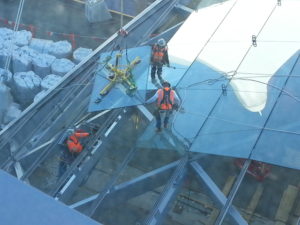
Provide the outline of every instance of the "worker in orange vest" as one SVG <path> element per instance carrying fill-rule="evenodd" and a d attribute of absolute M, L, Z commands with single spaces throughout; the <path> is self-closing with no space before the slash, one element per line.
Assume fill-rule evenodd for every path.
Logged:
<path fill-rule="evenodd" d="M 164 117 L 164 128 L 167 128 L 170 115 L 172 114 L 173 109 L 179 105 L 180 105 L 180 100 L 175 91 L 171 89 L 171 84 L 167 81 L 163 81 L 162 85 L 164 87 L 162 88 L 157 90 L 157 91 L 151 98 L 146 101 L 146 103 L 151 103 L 155 101 L 156 101 L 157 105 L 157 109 L 154 114 L 155 114 L 156 120 L 156 131 L 159 132 L 162 130 L 161 127 L 162 117 Z"/>
<path fill-rule="evenodd" d="M 80 153 L 83 149 L 83 147 L 79 141 L 79 139 L 85 137 L 89 136 L 89 133 L 80 131 L 75 131 L 77 132 L 72 133 L 69 137 L 67 141 L 67 146 L 69 150 L 70 153 L 76 153 L 76 154 Z"/>
<path fill-rule="evenodd" d="M 87 137 L 90 135 L 89 133 L 82 130 L 78 130 L 74 131 L 75 130 L 69 130 L 68 133 L 69 131 L 68 137 L 66 141 L 66 145 L 68 150 L 63 149 L 60 163 L 59 168 L 59 177 L 64 174 L 64 173 L 67 169 L 68 166 L 72 164 L 72 163 L 83 149 L 83 145 L 80 143 L 79 139 L 82 138 Z"/>
<path fill-rule="evenodd" d="M 162 84 L 163 80 L 161 74 L 162 76 L 162 66 L 165 65 L 170 66 L 169 64 L 168 49 L 166 43 L 166 41 L 162 38 L 158 40 L 157 43 L 152 46 L 151 63 L 151 76 L 153 83 L 155 80 L 155 75 L 157 72 L 157 75 Z"/>

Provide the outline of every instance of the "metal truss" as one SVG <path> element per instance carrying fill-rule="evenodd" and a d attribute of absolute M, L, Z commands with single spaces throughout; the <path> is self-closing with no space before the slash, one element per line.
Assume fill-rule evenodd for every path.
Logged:
<path fill-rule="evenodd" d="M 71 208 L 75 208 L 80 211 L 87 207 L 88 207 L 88 215 L 92 217 L 101 215 L 101 213 L 108 209 L 125 202 L 133 198 L 155 189 L 163 185 L 165 185 L 163 192 L 161 193 L 147 218 L 140 224 L 147 225 L 158 225 L 162 223 L 170 208 L 170 206 L 180 191 L 183 183 L 189 173 L 195 173 L 200 182 L 200 185 L 204 187 L 215 202 L 221 209 L 224 208 L 228 200 L 226 197 L 209 176 L 201 166 L 195 159 L 189 159 L 187 154 L 179 160 L 161 167 L 129 181 L 117 185 L 113 185 L 136 150 L 132 149 L 124 160 L 120 167 L 114 174 L 103 190 L 101 190 L 98 194 L 70 205 Z M 243 218 L 235 207 L 230 205 L 228 212 L 232 224 L 243 225 L 248 224 Z"/>
<path fill-rule="evenodd" d="M 149 39 L 150 34 L 154 32 L 166 19 L 178 1 L 179 0 L 171 0 L 165 1 L 159 0 L 151 5 L 126 25 L 122 28 L 128 31 L 128 35 L 126 39 L 116 33 L 113 35 L 101 45 L 85 60 L 81 62 L 73 69 L 65 75 L 65 77 L 59 85 L 45 96 L 39 101 L 29 106 L 16 121 L 8 125 L 5 129 L 0 132 L 0 147 L 1 151 L 0 162 L 0 168 L 7 170 L 12 166 L 16 160 L 16 155 L 22 153 L 25 155 L 37 147 L 47 142 L 56 134 L 60 132 L 67 127 L 73 126 L 74 122 L 85 116 L 90 94 L 92 89 L 90 84 L 93 80 L 93 77 L 98 64 L 97 61 L 102 52 L 109 51 L 120 48 L 124 48 L 135 47 Z"/>
<path fill-rule="evenodd" d="M 158 0 L 130 22 L 123 28 L 129 32 L 126 40 L 116 33 L 95 50 L 91 56 L 77 65 L 73 70 L 69 72 L 60 84 L 39 101 L 33 104 L 23 112 L 20 118 L 0 132 L 0 168 L 9 171 L 13 168 L 19 179 L 26 181 L 46 158 L 55 151 L 58 140 L 66 128 L 85 122 L 89 125 L 92 120 L 100 118 L 104 113 L 100 115 L 86 113 L 91 87 L 87 85 L 77 85 L 81 84 L 88 84 L 92 81 L 100 54 L 106 51 L 111 51 L 117 48 L 137 47 L 143 43 L 151 44 L 159 37 L 171 37 L 183 23 L 181 23 L 169 29 L 156 38 L 150 39 L 149 36 L 167 19 L 169 14 L 174 7 L 185 13 L 191 13 L 189 9 L 177 4 L 179 0 Z M 189 158 L 187 154 L 179 160 L 166 165 L 123 183 L 116 185 L 116 181 L 120 174 L 126 167 L 136 152 L 137 148 L 132 148 L 106 185 L 98 194 L 82 200 L 68 207 L 80 210 L 85 208 L 88 215 L 92 217 L 96 214 L 128 200 L 164 185 L 164 189 L 147 217 L 141 224 L 148 225 L 160 225 L 168 212 L 172 203 L 181 189 L 184 181 L 189 173 L 195 173 L 201 184 L 207 188 L 212 196 L 221 207 L 225 207 L 227 199 L 197 161 Z M 90 172 L 101 157 L 108 134 L 120 125 L 122 116 L 127 113 L 121 109 L 111 111 L 103 123 L 103 127 L 97 127 L 98 130 L 89 144 L 88 150 L 79 156 L 68 170 L 59 180 L 49 194 L 58 200 L 64 201 L 68 200 Z M 247 223 L 233 206 L 228 205 L 228 212 L 234 224 L 243 225 Z M 151 120 L 151 114 L 146 112 L 147 118 Z M 140 110 L 145 111 L 140 105 Z"/>

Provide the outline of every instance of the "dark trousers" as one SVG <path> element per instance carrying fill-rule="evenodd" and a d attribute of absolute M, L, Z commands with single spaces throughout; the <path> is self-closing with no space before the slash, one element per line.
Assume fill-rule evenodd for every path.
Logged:
<path fill-rule="evenodd" d="M 157 75 L 160 81 L 162 79 L 161 74 L 162 76 L 162 65 L 153 64 L 151 68 L 151 78 L 154 79 L 155 79 L 155 75 L 157 72 Z"/>
<path fill-rule="evenodd" d="M 155 112 L 156 122 L 156 128 L 159 129 L 161 128 L 162 118 L 164 118 L 163 123 L 164 123 L 164 127 L 167 127 L 170 115 L 172 114 L 172 110 L 157 110 L 156 114 Z"/>
<path fill-rule="evenodd" d="M 65 173 L 67 169 L 72 163 L 76 158 L 78 155 L 79 154 L 69 152 L 68 149 L 63 149 L 60 157 L 60 162 L 59 166 L 58 177 L 60 177 Z"/>

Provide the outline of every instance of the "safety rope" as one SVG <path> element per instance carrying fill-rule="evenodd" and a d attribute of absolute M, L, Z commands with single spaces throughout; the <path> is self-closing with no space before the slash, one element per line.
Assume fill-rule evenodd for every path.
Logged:
<path fill-rule="evenodd" d="M 20 23 L 20 21 L 24 5 L 25 0 L 21 0 L 19 4 L 19 5 L 16 18 L 16 22 L 15 22 L 13 31 L 16 32 L 18 30 Z M 9 69 L 10 62 L 11 62 L 13 46 L 13 42 L 12 41 L 9 45 L 9 54 L 6 60 L 4 69 L 7 70 Z"/>

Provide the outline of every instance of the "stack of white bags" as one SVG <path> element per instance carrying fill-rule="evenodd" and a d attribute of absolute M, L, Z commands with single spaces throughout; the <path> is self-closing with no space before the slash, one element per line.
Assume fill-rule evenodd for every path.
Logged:
<path fill-rule="evenodd" d="M 54 42 L 51 40 L 47 40 L 32 38 L 31 32 L 23 30 L 15 32 L 6 28 L 0 28 L 0 116 L 0 126 L 2 127 L 20 115 L 22 110 L 29 106 L 33 102 L 43 97 L 47 91 L 55 86 L 61 81 L 63 76 L 71 70 L 77 64 L 92 52 L 92 49 L 79 48 L 73 52 L 71 44 L 67 41 L 62 41 Z M 5 68 L 8 57 L 12 57 L 7 69 Z"/>

